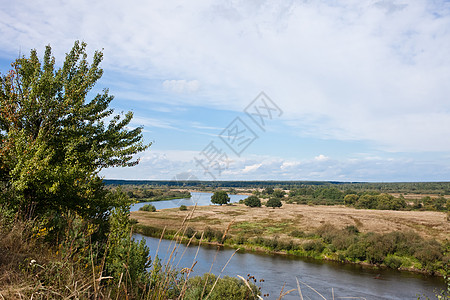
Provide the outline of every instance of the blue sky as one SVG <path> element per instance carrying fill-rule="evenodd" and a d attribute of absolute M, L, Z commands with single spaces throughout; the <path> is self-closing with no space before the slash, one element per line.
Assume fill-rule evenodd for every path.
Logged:
<path fill-rule="evenodd" d="M 154 142 L 149 150 L 141 154 L 141 163 L 137 167 L 108 169 L 100 173 L 106 178 L 133 179 L 168 179 L 189 177 L 207 180 L 326 180 L 351 181 L 448 181 L 450 177 L 450 55 L 450 4 L 445 1 L 233 1 L 108 1 L 0 0 L 0 72 L 5 73 L 14 59 L 34 48 L 42 55 L 46 44 L 50 44 L 59 64 L 76 40 L 86 41 L 90 53 L 103 48 L 104 58 L 102 66 L 105 72 L 95 89 L 108 88 L 115 99 L 112 105 L 118 112 L 132 110 L 135 116 L 132 126 L 144 126 L 145 142 Z M 244 112 L 256 107 L 265 123 L 262 129 Z M 257 98 L 263 91 L 268 98 Z"/>

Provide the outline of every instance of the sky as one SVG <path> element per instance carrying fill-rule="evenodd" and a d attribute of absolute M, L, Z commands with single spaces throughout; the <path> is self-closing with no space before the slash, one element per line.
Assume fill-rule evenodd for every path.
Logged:
<path fill-rule="evenodd" d="M 101 175 L 108 179 L 174 180 L 183 179 L 218 180 L 311 180 L 389 182 L 410 181 L 450 181 L 450 2 L 437 0 L 397 1 L 255 1 L 225 1 L 67 0 L 0 0 L 0 73 L 7 73 L 12 61 L 35 48 L 42 57 L 46 45 L 51 45 L 56 61 L 60 66 L 76 40 L 87 42 L 89 54 L 102 49 L 104 75 L 94 88 L 94 92 L 107 88 L 115 98 L 111 105 L 116 112 L 131 111 L 135 114 L 130 127 L 144 126 L 144 141 L 153 145 L 145 152 L 139 154 L 141 164 L 132 168 L 114 168 L 102 170 Z"/>

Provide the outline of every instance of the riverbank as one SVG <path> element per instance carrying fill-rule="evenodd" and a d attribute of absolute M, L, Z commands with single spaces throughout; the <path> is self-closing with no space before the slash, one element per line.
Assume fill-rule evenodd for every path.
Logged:
<path fill-rule="evenodd" d="M 444 213 L 434 212 L 419 212 L 358 210 L 346 207 L 285 204 L 280 209 L 264 208 L 251 208 L 238 204 L 222 206 L 199 206 L 187 220 L 186 213 L 175 209 L 161 210 L 153 213 L 139 212 L 132 212 L 131 217 L 137 220 L 136 230 L 142 234 L 157 237 L 161 235 L 162 229 L 166 227 L 166 237 L 170 238 L 180 228 L 185 219 L 183 235 L 186 239 L 193 237 L 193 241 L 198 241 L 203 233 L 203 242 L 223 242 L 224 245 L 249 251 L 260 251 L 279 254 L 284 254 L 376 266 L 386 266 L 396 269 L 434 273 L 442 273 L 443 265 L 448 257 L 439 250 L 450 234 L 450 226 Z M 226 239 L 220 240 L 226 231 Z M 431 238 L 440 242 L 432 242 Z"/>

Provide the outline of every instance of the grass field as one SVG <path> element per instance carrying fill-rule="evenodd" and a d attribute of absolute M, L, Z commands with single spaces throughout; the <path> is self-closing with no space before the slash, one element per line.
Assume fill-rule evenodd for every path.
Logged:
<path fill-rule="evenodd" d="M 450 223 L 447 219 L 446 214 L 442 212 L 420 211 L 397 211 L 357 209 L 340 206 L 314 206 L 291 204 L 285 204 L 280 208 L 273 209 L 264 207 L 258 208 L 249 208 L 242 204 L 234 204 L 221 206 L 207 206 L 197 207 L 188 225 L 196 230 L 201 231 L 207 226 L 224 231 L 232 221 L 229 234 L 234 235 L 240 234 L 248 237 L 257 236 L 270 237 L 275 235 L 286 239 L 293 230 L 300 230 L 306 233 L 311 232 L 325 223 L 331 224 L 338 228 L 343 228 L 350 225 L 356 226 L 360 232 L 366 232 L 385 233 L 393 231 L 406 231 L 411 230 L 426 238 L 433 238 L 441 242 L 450 237 Z M 131 213 L 131 217 L 143 225 L 177 230 L 191 209 L 182 212 L 178 209 L 166 209 L 151 213 L 139 211 Z"/>

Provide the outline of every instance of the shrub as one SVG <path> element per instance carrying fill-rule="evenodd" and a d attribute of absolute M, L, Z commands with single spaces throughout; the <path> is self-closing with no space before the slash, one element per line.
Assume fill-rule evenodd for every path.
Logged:
<path fill-rule="evenodd" d="M 205 299 L 209 295 L 208 299 L 213 299 L 217 300 L 222 299 L 238 300 L 245 299 L 258 299 L 257 297 L 260 293 L 257 286 L 252 283 L 247 282 L 251 288 L 251 290 L 248 288 L 246 283 L 241 279 L 225 276 L 222 278 L 217 278 L 216 275 L 210 273 L 206 273 L 202 276 L 198 276 L 191 278 L 187 281 L 187 288 L 183 299 L 189 300 L 200 299 Z"/>
<path fill-rule="evenodd" d="M 180 211 L 187 211 L 187 206 L 183 205 L 182 204 L 179 208 Z"/>
<path fill-rule="evenodd" d="M 399 257 L 393 256 L 387 256 L 384 261 L 385 265 L 389 267 L 390 268 L 394 269 L 398 269 L 402 265 L 402 261 Z"/>
<path fill-rule="evenodd" d="M 344 201 L 345 205 L 349 205 L 347 206 L 354 205 L 358 200 L 359 196 L 355 194 L 348 194 L 344 197 Z"/>
<path fill-rule="evenodd" d="M 285 195 L 285 191 L 280 189 L 275 189 L 272 194 L 274 196 L 272 197 L 279 198 L 283 198 Z"/>
<path fill-rule="evenodd" d="M 129 221 L 129 208 L 125 207 L 116 207 L 110 218 L 110 232 L 108 242 L 108 251 L 106 257 L 105 264 L 106 274 L 113 276 L 113 278 L 119 278 L 123 274 L 128 274 L 124 279 L 124 283 L 134 287 L 136 293 L 138 293 L 138 289 L 145 285 L 149 278 L 149 274 L 146 269 L 150 267 L 151 262 L 149 258 L 149 248 L 146 246 L 144 238 L 139 242 L 130 236 L 131 229 L 131 225 Z"/>
<path fill-rule="evenodd" d="M 293 237 L 302 238 L 306 236 L 305 232 L 300 230 L 293 230 L 289 235 Z"/>
<path fill-rule="evenodd" d="M 325 246 L 323 242 L 319 240 L 312 240 L 314 241 L 310 241 L 303 244 L 302 246 L 305 251 L 312 251 L 316 252 L 320 254 L 325 248 Z"/>
<path fill-rule="evenodd" d="M 185 236 L 189 238 L 191 238 L 196 232 L 196 230 L 195 229 L 191 227 L 187 227 L 185 232 Z"/>
<path fill-rule="evenodd" d="M 351 235 L 341 235 L 343 234 L 336 236 L 337 237 L 333 239 L 332 244 L 336 249 L 340 250 L 344 250 L 351 246 L 355 241 L 355 237 Z M 342 234 L 345 231 L 341 231 Z"/>
<path fill-rule="evenodd" d="M 355 226 L 354 225 L 350 225 L 345 228 L 345 229 L 349 234 L 353 234 L 355 235 L 359 233 L 359 229 Z"/>
<path fill-rule="evenodd" d="M 355 204 L 355 207 L 358 208 L 372 209 L 376 208 L 378 204 L 377 200 L 377 196 L 373 195 L 365 194 L 361 196 Z"/>
<path fill-rule="evenodd" d="M 222 239 L 224 233 L 222 231 L 214 229 L 208 226 L 207 226 L 204 231 L 204 238 L 208 240 L 209 241 L 216 240 L 219 242 L 223 242 Z"/>
<path fill-rule="evenodd" d="M 282 206 L 282 203 L 280 199 L 276 198 L 270 198 L 265 205 L 268 207 L 273 207 L 271 208 L 280 207 Z"/>
<path fill-rule="evenodd" d="M 246 238 L 242 235 L 240 235 L 236 237 L 235 242 L 238 244 L 244 244 L 246 242 Z"/>
<path fill-rule="evenodd" d="M 269 195 L 273 194 L 274 190 L 272 187 L 266 187 L 264 190 L 264 194 L 265 192 L 268 196 Z"/>
<path fill-rule="evenodd" d="M 440 246 L 437 242 L 433 241 L 429 242 L 424 242 L 420 248 L 414 254 L 415 257 L 425 266 L 429 265 L 437 261 L 442 259 L 443 255 Z"/>
<path fill-rule="evenodd" d="M 362 261 L 366 259 L 366 246 L 365 244 L 361 242 L 357 242 L 357 243 L 350 245 L 346 252 L 346 256 L 351 260 L 354 261 L 358 260 Z"/>
<path fill-rule="evenodd" d="M 261 203 L 260 199 L 256 196 L 252 196 L 254 195 L 250 196 L 244 200 L 244 204 L 247 206 L 252 207 L 261 207 Z"/>
<path fill-rule="evenodd" d="M 143 206 L 139 209 L 140 211 L 155 212 L 156 210 L 156 208 L 151 204 L 147 204 Z"/>

